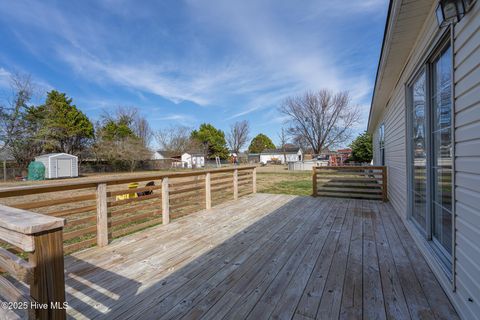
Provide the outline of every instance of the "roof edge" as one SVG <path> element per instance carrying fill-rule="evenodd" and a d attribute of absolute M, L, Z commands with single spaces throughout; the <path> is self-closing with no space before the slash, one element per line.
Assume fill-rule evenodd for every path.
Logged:
<path fill-rule="evenodd" d="M 390 22 L 393 5 L 394 0 L 390 0 L 385 25 L 384 32 L 380 54 L 380 56 L 378 62 L 373 91 L 370 107 L 368 120 L 367 127 L 367 132 L 372 133 L 372 128 L 370 128 L 372 115 L 373 105 L 374 100 L 376 92 L 377 83 L 381 67 L 381 62 L 383 58 L 383 54 L 385 47 L 387 34 L 388 32 L 388 27 Z"/>

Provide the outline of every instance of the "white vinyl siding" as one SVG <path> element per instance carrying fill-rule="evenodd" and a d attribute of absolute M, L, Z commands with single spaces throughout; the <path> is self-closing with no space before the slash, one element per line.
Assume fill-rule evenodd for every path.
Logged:
<path fill-rule="evenodd" d="M 401 76 L 380 119 L 378 122 L 374 132 L 378 136 L 378 129 L 383 122 L 385 129 L 385 165 L 387 166 L 388 184 L 388 198 L 392 205 L 401 216 L 405 219 L 407 218 L 407 170 L 406 163 L 407 159 L 406 148 L 406 109 L 405 84 L 416 69 L 420 60 L 431 45 L 438 32 L 438 25 L 435 16 L 431 14 L 425 24 L 423 32 L 421 33 L 416 42 L 416 46 L 410 54 L 408 61 Z M 378 137 L 376 137 L 377 141 L 374 152 L 375 158 L 375 164 L 380 164 L 380 154 L 378 148 Z"/>
<path fill-rule="evenodd" d="M 406 150 L 405 146 L 406 142 L 405 129 L 405 103 L 404 90 L 396 90 L 396 94 L 389 104 L 384 114 L 383 121 L 385 129 L 385 164 L 387 167 L 388 183 L 388 199 L 396 210 L 406 219 L 406 189 L 407 182 L 406 175 Z M 380 153 L 377 158 L 380 162 Z"/>
<path fill-rule="evenodd" d="M 458 312 L 466 319 L 480 319 L 480 164 L 480 3 L 477 3 L 461 22 L 455 26 L 454 58 L 455 74 L 455 187 L 456 213 L 456 257 L 457 261 L 456 265 L 457 277 L 456 275 L 457 294 L 462 307 Z M 474 302 L 469 302 L 469 297 Z"/>

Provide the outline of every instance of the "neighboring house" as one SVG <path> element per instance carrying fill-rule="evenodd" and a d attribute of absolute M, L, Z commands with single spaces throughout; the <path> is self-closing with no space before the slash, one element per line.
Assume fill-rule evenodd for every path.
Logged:
<path fill-rule="evenodd" d="M 196 151 L 191 151 L 185 152 L 181 154 L 160 150 L 156 150 L 153 155 L 153 160 L 167 160 L 172 161 L 172 167 L 194 168 L 203 167 L 205 166 L 205 158 L 202 152 Z"/>
<path fill-rule="evenodd" d="M 338 149 L 337 152 L 338 155 L 342 164 L 349 158 L 352 156 L 352 149 L 348 148 L 344 148 L 346 149 Z"/>
<path fill-rule="evenodd" d="M 369 118 L 368 131 L 373 135 L 374 165 L 386 165 L 388 172 L 388 198 L 412 235 L 461 317 L 465 319 L 480 319 L 480 3 L 473 1 L 462 1 L 473 4 L 459 22 L 453 25 L 439 26 L 436 15 L 437 0 L 392 0 L 390 6 Z"/>
<path fill-rule="evenodd" d="M 152 160 L 161 160 L 172 159 L 175 155 L 174 153 L 167 151 L 162 150 L 158 150 L 154 152 L 152 156 Z"/>
<path fill-rule="evenodd" d="M 281 149 L 269 149 L 265 150 L 260 153 L 260 163 L 267 163 L 275 160 L 279 161 L 283 164 L 290 162 L 301 161 L 303 160 L 303 153 L 301 148 L 295 147 L 288 147 L 284 149 L 280 148 Z"/>
<path fill-rule="evenodd" d="M 205 165 L 205 158 L 202 152 L 189 151 L 182 154 L 181 157 L 182 166 L 184 167 L 191 168 L 197 168 L 204 167 Z"/>
<path fill-rule="evenodd" d="M 324 159 L 328 160 L 330 166 L 341 166 L 345 164 L 347 160 L 351 157 L 352 153 L 352 149 L 348 148 L 344 149 L 340 149 L 336 151 L 328 151 L 317 158 L 318 159 Z"/>
<path fill-rule="evenodd" d="M 45 167 L 45 178 L 48 179 L 74 177 L 78 177 L 78 157 L 70 154 L 64 153 L 49 153 L 51 154 L 46 154 L 35 157 L 35 161 L 43 163 Z"/>

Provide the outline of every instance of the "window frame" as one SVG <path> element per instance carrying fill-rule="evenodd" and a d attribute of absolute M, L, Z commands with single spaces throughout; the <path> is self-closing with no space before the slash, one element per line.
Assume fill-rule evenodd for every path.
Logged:
<path fill-rule="evenodd" d="M 378 130 L 379 140 L 378 138 L 380 157 L 380 164 L 381 166 L 385 166 L 385 124 L 382 122 Z"/>
<path fill-rule="evenodd" d="M 456 218 L 455 201 L 455 128 L 454 124 L 455 112 L 455 97 L 454 93 L 455 81 L 454 58 L 454 45 L 453 28 L 449 27 L 438 34 L 425 51 L 423 58 L 416 65 L 413 72 L 404 85 L 406 106 L 405 110 L 407 139 L 406 137 L 407 185 L 407 218 L 409 222 L 413 224 L 421 236 L 429 245 L 435 253 L 435 255 L 446 275 L 452 283 L 453 290 L 455 287 L 455 249 L 456 239 L 455 222 Z M 433 120 L 432 93 L 433 89 L 432 68 L 436 59 L 442 55 L 448 46 L 450 46 L 452 60 L 451 63 L 452 68 L 451 103 L 451 130 L 452 152 L 452 207 L 451 211 L 452 215 L 452 252 L 449 259 L 448 259 L 444 248 L 433 239 L 433 229 L 432 220 L 433 216 L 432 199 L 432 193 L 434 186 L 432 164 L 433 155 L 432 132 Z M 427 190 L 426 191 L 426 227 L 424 232 L 420 226 L 413 217 L 413 192 L 410 190 L 413 185 L 413 166 L 411 165 L 413 158 L 411 135 L 413 131 L 412 114 L 413 102 L 412 89 L 413 85 L 423 71 L 425 72 L 426 82 L 426 104 L 425 108 L 426 128 L 426 136 L 425 147 L 427 152 L 426 167 Z"/>
<path fill-rule="evenodd" d="M 407 133 L 408 135 L 406 140 L 407 156 L 407 177 L 408 189 L 407 205 L 408 211 L 407 218 L 414 224 L 416 228 L 427 241 L 430 241 L 431 230 L 430 229 L 430 217 L 426 213 L 425 229 L 414 219 L 413 214 L 414 207 L 413 196 L 413 181 L 414 167 L 412 166 L 413 160 L 413 156 L 412 139 L 411 135 L 413 131 L 413 86 L 424 73 L 425 79 L 425 128 L 425 149 L 428 154 L 429 146 L 429 118 L 430 116 L 428 98 L 429 100 L 429 95 L 428 91 L 430 78 L 428 65 L 422 65 L 414 74 L 409 82 L 406 86 L 406 92 L 407 106 L 406 111 Z M 429 178 L 429 164 L 430 158 L 427 154 L 426 159 L 426 181 L 425 200 L 426 212 L 429 213 L 429 193 L 430 189 L 428 186 Z"/>

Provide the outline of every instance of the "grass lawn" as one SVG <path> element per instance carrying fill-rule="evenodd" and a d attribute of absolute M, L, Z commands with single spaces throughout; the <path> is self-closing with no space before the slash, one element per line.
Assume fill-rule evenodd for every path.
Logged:
<path fill-rule="evenodd" d="M 312 195 L 312 179 L 311 172 L 262 172 L 261 171 L 257 173 L 257 192 L 278 194 L 305 195 Z"/>

